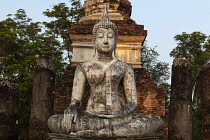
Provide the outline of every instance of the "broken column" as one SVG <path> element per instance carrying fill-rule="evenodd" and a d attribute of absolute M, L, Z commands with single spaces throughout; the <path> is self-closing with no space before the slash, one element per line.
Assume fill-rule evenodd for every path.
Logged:
<path fill-rule="evenodd" d="M 210 136 L 210 65 L 207 66 L 203 69 L 201 71 L 199 76 L 200 82 L 200 87 L 202 110 L 202 139 L 205 140 L 209 140 Z"/>
<path fill-rule="evenodd" d="M 18 118 L 18 101 L 19 103 L 18 94 L 18 85 L 7 81 L 3 81 L 1 82 L 0 83 L 0 139 L 17 139 L 18 137 L 18 126 L 17 122 Z"/>
<path fill-rule="evenodd" d="M 191 75 L 191 70 L 189 61 L 182 59 L 178 58 L 173 61 L 172 72 L 171 94 L 170 102 L 169 123 L 169 134 L 168 139 L 171 140 L 191 140 L 192 136 L 192 96 Z"/>
<path fill-rule="evenodd" d="M 30 120 L 29 135 L 29 139 L 33 140 L 34 139 L 46 139 L 47 134 L 49 131 L 47 125 L 47 121 L 49 117 L 53 114 L 53 98 L 54 78 L 54 67 L 51 61 L 42 58 L 38 58 L 37 61 L 34 78 L 32 96 L 32 102 Z"/>

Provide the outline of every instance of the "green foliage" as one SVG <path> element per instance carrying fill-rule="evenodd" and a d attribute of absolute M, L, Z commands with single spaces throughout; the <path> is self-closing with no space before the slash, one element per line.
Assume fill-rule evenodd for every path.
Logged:
<path fill-rule="evenodd" d="M 193 140 L 202 140 L 202 113 L 201 106 L 197 106 L 193 108 L 193 138 L 192 136 Z M 196 103 L 195 101 L 194 103 Z"/>
<path fill-rule="evenodd" d="M 43 12 L 44 15 L 50 18 L 51 18 L 55 19 L 51 21 L 47 23 L 47 22 L 44 23 L 48 33 L 53 34 L 53 35 L 61 38 L 62 40 L 62 49 L 67 51 L 67 57 L 70 63 L 71 57 L 71 52 L 72 50 L 71 45 L 71 41 L 68 32 L 69 27 L 70 29 L 70 24 L 73 24 L 78 23 L 78 22 L 82 17 L 84 14 L 81 4 L 80 0 L 70 0 L 71 6 L 70 8 L 65 5 L 67 4 L 63 3 L 59 3 L 58 5 L 54 5 L 52 9 L 52 10 L 47 9 L 45 12 Z"/>
<path fill-rule="evenodd" d="M 62 59 L 62 53 L 60 50 L 60 42 L 53 36 L 41 30 L 42 26 L 40 22 L 34 22 L 28 17 L 23 9 L 19 9 L 14 16 L 9 15 L 7 19 L 0 22 L 0 56 L 0 80 L 5 80 L 18 83 L 19 91 L 19 111 L 20 109 L 19 116 L 19 133 L 22 140 L 24 136 L 27 137 L 29 121 L 30 112 L 31 96 L 33 80 L 35 64 L 38 57 L 42 57 L 50 59 L 55 63 L 57 73 L 60 73 L 61 69 L 63 69 L 63 64 L 61 63 Z"/>
<path fill-rule="evenodd" d="M 149 72 L 151 77 L 154 81 L 156 83 L 159 85 L 166 83 L 166 82 L 170 77 L 169 69 L 169 65 L 168 63 L 159 61 L 158 58 L 159 54 L 158 53 L 155 49 L 156 49 L 156 47 L 154 48 L 150 48 L 145 45 L 143 49 L 142 56 L 143 67 L 147 69 Z"/>

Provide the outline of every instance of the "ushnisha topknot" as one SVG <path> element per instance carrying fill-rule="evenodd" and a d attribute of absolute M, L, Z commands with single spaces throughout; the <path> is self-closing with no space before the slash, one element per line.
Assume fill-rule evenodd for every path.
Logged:
<path fill-rule="evenodd" d="M 102 17 L 102 18 L 99 23 L 95 24 L 93 30 L 93 42 L 95 42 L 96 38 L 96 33 L 99 28 L 106 28 L 104 29 L 112 28 L 114 30 L 116 37 L 116 42 L 118 38 L 118 29 L 116 25 L 112 22 L 109 20 L 109 16 L 107 8 L 107 4 L 105 2 L 104 7 L 104 11 Z"/>

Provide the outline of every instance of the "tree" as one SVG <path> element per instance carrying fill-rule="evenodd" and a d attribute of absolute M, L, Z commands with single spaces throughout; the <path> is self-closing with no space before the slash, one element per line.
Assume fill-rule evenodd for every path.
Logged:
<path fill-rule="evenodd" d="M 143 67 L 146 68 L 149 72 L 151 77 L 154 81 L 156 83 L 159 85 L 160 85 L 166 82 L 170 77 L 169 69 L 169 65 L 168 63 L 159 61 L 158 58 L 159 54 L 158 53 L 155 49 L 156 49 L 156 47 L 154 48 L 150 48 L 145 45 L 143 49 L 142 56 Z"/>
<path fill-rule="evenodd" d="M 61 62 L 62 58 L 60 49 L 60 45 L 59 41 L 57 41 L 55 37 L 41 30 L 42 26 L 40 22 L 34 22 L 28 17 L 23 9 L 19 9 L 16 14 L 12 15 L 8 15 L 7 19 L 0 22 L 1 29 L 0 32 L 0 46 L 1 44 L 0 51 L 0 80 L 6 80 L 12 82 L 18 83 L 19 91 L 19 129 L 20 139 L 24 139 L 28 132 L 28 126 L 30 110 L 32 84 L 36 59 L 39 57 L 44 57 L 53 60 L 55 64 L 58 72 L 63 68 L 63 64 L 59 62 Z"/>
<path fill-rule="evenodd" d="M 183 58 L 189 60 L 192 68 L 192 87 L 194 95 L 193 108 L 193 139 L 197 140 L 201 139 L 202 118 L 201 113 L 200 94 L 196 88 L 196 91 L 194 87 L 200 88 L 199 87 L 199 81 L 197 77 L 201 69 L 205 66 L 210 62 L 210 36 L 208 36 L 200 32 L 194 32 L 190 34 L 184 32 L 181 34 L 179 34 L 174 37 L 175 41 L 177 41 L 177 47 L 175 48 L 171 51 L 170 56 L 176 58 Z"/>
<path fill-rule="evenodd" d="M 84 15 L 83 8 L 82 8 L 80 0 L 70 0 L 71 6 L 70 8 L 65 5 L 67 4 L 63 3 L 59 3 L 58 5 L 54 5 L 52 9 L 52 10 L 47 9 L 45 12 L 43 12 L 44 15 L 50 18 L 54 18 L 55 19 L 51 21 L 47 23 L 48 22 L 44 22 L 45 26 L 47 29 L 49 33 L 53 34 L 53 35 L 61 38 L 62 40 L 62 49 L 67 51 L 68 62 L 69 61 L 70 63 L 71 58 L 71 54 L 72 50 L 71 45 L 71 41 L 69 37 L 68 30 L 70 28 L 70 24 L 73 24 L 78 23 L 78 22 L 82 17 Z"/>
<path fill-rule="evenodd" d="M 155 47 L 153 48 L 147 47 L 146 43 L 144 43 L 142 54 L 142 57 L 143 67 L 147 69 L 150 74 L 151 77 L 157 85 L 163 87 L 165 89 L 166 99 L 166 113 L 168 113 L 168 111 L 170 95 L 171 90 L 170 89 L 170 84 L 166 81 L 169 80 L 170 76 L 169 68 L 169 64 L 165 62 L 162 62 L 159 60 L 158 59 L 159 54 L 158 53 L 155 49 L 157 48 Z"/>
<path fill-rule="evenodd" d="M 206 36 L 206 35 L 200 32 L 194 32 L 190 34 L 188 34 L 185 32 L 183 32 L 183 33 L 179 35 L 179 34 L 174 37 L 175 41 L 177 41 L 177 47 L 173 49 L 170 53 L 170 56 L 174 58 L 183 58 L 189 60 L 191 64 L 192 68 L 193 78 L 192 76 L 193 80 L 193 87 L 196 81 L 196 77 L 201 68 L 208 64 L 210 61 L 210 36 Z"/>
<path fill-rule="evenodd" d="M 13 15 L 10 14 L 6 20 L 0 21 L 0 81 L 5 80 L 18 83 L 19 91 L 19 106 L 20 110 L 19 123 L 19 139 L 27 139 L 29 120 L 30 111 L 31 97 L 34 73 L 35 63 L 37 58 L 39 57 L 51 59 L 54 62 L 55 66 L 56 77 L 60 77 L 63 71 L 65 65 L 63 53 L 63 49 L 68 49 L 69 57 L 70 58 L 71 51 L 70 46 L 70 41 L 68 35 L 68 30 L 71 23 L 76 23 L 81 18 L 82 14 L 81 4 L 79 0 L 70 0 L 72 6 L 70 9 L 63 3 L 54 6 L 52 10 L 48 10 L 43 13 L 48 17 L 51 17 L 56 19 L 49 22 L 32 22 L 31 18 L 27 17 L 26 12 L 22 9 L 17 10 L 17 13 Z"/>

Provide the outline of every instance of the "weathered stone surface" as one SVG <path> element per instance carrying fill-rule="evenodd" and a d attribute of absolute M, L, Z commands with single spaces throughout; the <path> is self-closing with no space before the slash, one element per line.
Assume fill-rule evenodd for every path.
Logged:
<path fill-rule="evenodd" d="M 191 140 L 192 138 L 192 96 L 191 75 L 191 70 L 189 61 L 182 59 L 179 58 L 174 60 L 172 68 L 172 78 L 170 106 L 169 119 L 169 140 Z"/>
<path fill-rule="evenodd" d="M 202 139 L 205 140 L 209 140 L 210 136 L 210 65 L 207 66 L 201 70 L 199 77 L 200 85 L 201 100 L 202 108 Z"/>
<path fill-rule="evenodd" d="M 7 81 L 1 81 L 0 84 L 0 139 L 5 140 L 13 139 L 17 139 L 18 135 L 18 127 L 17 123 L 18 117 L 18 106 L 19 100 L 18 85 L 14 83 L 11 83 Z"/>
<path fill-rule="evenodd" d="M 162 134 L 157 133 L 148 135 L 140 136 L 135 136 L 121 137 L 117 137 L 103 138 L 105 137 L 101 138 L 96 137 L 86 138 L 83 137 L 77 138 L 76 137 L 62 134 L 54 133 L 49 133 L 48 135 L 48 139 L 51 140 L 161 140 L 163 139 Z"/>
<path fill-rule="evenodd" d="M 38 58 L 35 72 L 33 85 L 32 98 L 32 102 L 30 118 L 29 135 L 29 139 L 33 140 L 36 139 L 44 139 L 48 138 L 46 136 L 49 131 L 47 125 L 47 121 L 49 117 L 53 114 L 53 109 L 52 111 L 54 99 L 53 97 L 54 77 L 54 67 L 51 61 L 42 58 Z"/>

